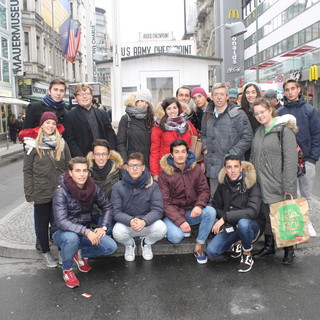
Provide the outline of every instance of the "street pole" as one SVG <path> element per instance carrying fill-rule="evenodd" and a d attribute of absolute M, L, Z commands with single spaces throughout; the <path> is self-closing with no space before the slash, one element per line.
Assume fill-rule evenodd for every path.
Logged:
<path fill-rule="evenodd" d="M 53 43 L 52 50 L 52 55 L 53 73 L 53 78 L 55 78 L 56 74 L 56 68 L 55 51 L 55 38 L 54 21 L 54 1 L 56 0 L 51 0 L 52 18 L 52 39 Z"/>
<path fill-rule="evenodd" d="M 256 82 L 259 83 L 259 51 L 259 46 L 258 29 L 259 25 L 258 24 L 258 6 L 257 6 L 255 11 L 256 13 L 256 20 L 255 18 L 256 24 Z"/>
<path fill-rule="evenodd" d="M 122 115 L 122 91 L 121 56 L 121 50 L 120 31 L 120 27 L 119 4 L 119 0 L 113 0 L 112 3 L 113 25 L 113 65 L 112 88 L 112 121 L 115 126 L 119 122 Z"/>

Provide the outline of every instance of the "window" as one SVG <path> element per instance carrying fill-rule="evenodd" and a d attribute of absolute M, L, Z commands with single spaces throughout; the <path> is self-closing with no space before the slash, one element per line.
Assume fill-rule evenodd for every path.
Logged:
<path fill-rule="evenodd" d="M 8 45 L 9 43 L 7 38 L 1 37 L 0 48 L 0 81 L 6 82 L 10 82 L 9 79 L 9 60 L 8 49 Z"/>
<path fill-rule="evenodd" d="M 29 34 L 28 32 L 24 32 L 24 58 L 23 56 L 24 62 L 28 62 L 30 61 L 29 50 Z"/>
<path fill-rule="evenodd" d="M 5 28 L 3 29 L 8 29 L 7 24 L 7 11 L 5 6 L 4 5 L 3 1 L 1 1 L 0 4 L 0 27 Z"/>

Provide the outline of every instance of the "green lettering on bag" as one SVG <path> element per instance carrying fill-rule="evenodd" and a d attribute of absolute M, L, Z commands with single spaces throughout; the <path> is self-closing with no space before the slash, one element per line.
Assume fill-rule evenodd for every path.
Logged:
<path fill-rule="evenodd" d="M 279 230 L 280 236 L 282 240 L 288 240 L 293 239 L 297 236 L 303 236 L 304 234 L 304 223 L 302 214 L 298 205 L 294 204 L 289 204 L 291 205 L 286 205 L 278 209 L 279 217 L 280 217 L 279 226 Z"/>

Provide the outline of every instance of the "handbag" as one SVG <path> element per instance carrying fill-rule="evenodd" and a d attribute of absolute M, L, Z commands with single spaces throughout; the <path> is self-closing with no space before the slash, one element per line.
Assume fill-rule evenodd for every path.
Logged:
<path fill-rule="evenodd" d="M 193 133 L 191 128 L 189 125 L 189 129 L 191 133 L 191 145 L 189 149 L 195 154 L 197 162 L 203 160 L 202 147 L 202 143 L 201 139 L 197 136 L 193 135 Z"/>
<path fill-rule="evenodd" d="M 278 202 L 270 205 L 270 217 L 272 229 L 276 244 L 278 248 L 286 247 L 291 246 L 302 243 L 308 242 L 310 239 L 308 228 L 308 220 L 309 210 L 308 203 L 306 198 L 300 198 L 294 199 L 291 195 L 291 199 Z"/>

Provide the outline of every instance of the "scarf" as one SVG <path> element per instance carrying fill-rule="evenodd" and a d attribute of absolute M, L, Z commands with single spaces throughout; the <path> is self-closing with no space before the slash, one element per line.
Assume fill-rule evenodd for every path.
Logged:
<path fill-rule="evenodd" d="M 64 109 L 66 106 L 64 101 L 62 100 L 58 102 L 54 101 L 50 95 L 48 94 L 46 94 L 46 95 L 42 100 L 43 103 L 47 106 L 55 109 L 58 110 Z"/>
<path fill-rule="evenodd" d="M 99 168 L 96 164 L 95 161 L 92 168 L 92 170 L 94 173 L 95 177 L 98 177 L 99 180 L 102 181 L 106 180 L 107 177 L 112 168 L 113 162 L 113 160 L 109 159 L 106 164 L 103 168 Z"/>
<path fill-rule="evenodd" d="M 245 175 L 246 177 L 245 171 L 242 171 L 239 176 L 236 180 L 231 180 L 226 173 L 224 180 L 225 184 L 229 186 L 233 193 L 239 191 L 241 195 L 247 191 L 247 188 L 245 182 Z"/>
<path fill-rule="evenodd" d="M 47 149 L 49 148 L 54 151 L 57 145 L 56 137 L 53 135 L 52 135 L 48 137 L 44 136 L 42 138 L 41 146 L 39 146 L 43 149 Z"/>
<path fill-rule="evenodd" d="M 147 115 L 148 110 L 147 108 L 131 107 L 126 107 L 126 108 L 125 112 L 131 117 L 133 117 L 137 119 L 145 119 Z"/>
<path fill-rule="evenodd" d="M 127 170 L 124 170 L 123 176 L 122 179 L 125 183 L 130 189 L 144 188 L 146 185 L 150 183 L 151 176 L 150 172 L 146 169 L 145 169 L 142 174 L 137 180 L 133 180 L 130 176 Z"/>
<path fill-rule="evenodd" d="M 67 172 L 64 173 L 64 182 L 69 192 L 79 201 L 81 206 L 85 206 L 91 204 L 92 200 L 93 193 L 95 192 L 96 186 L 94 180 L 89 175 L 87 180 L 82 189 L 80 189 L 69 174 L 68 170 Z"/>
<path fill-rule="evenodd" d="M 175 131 L 179 134 L 184 134 L 187 130 L 188 128 L 187 115 L 183 113 L 179 116 L 174 118 L 167 118 L 166 122 L 164 123 L 164 127 L 166 131 Z"/>

